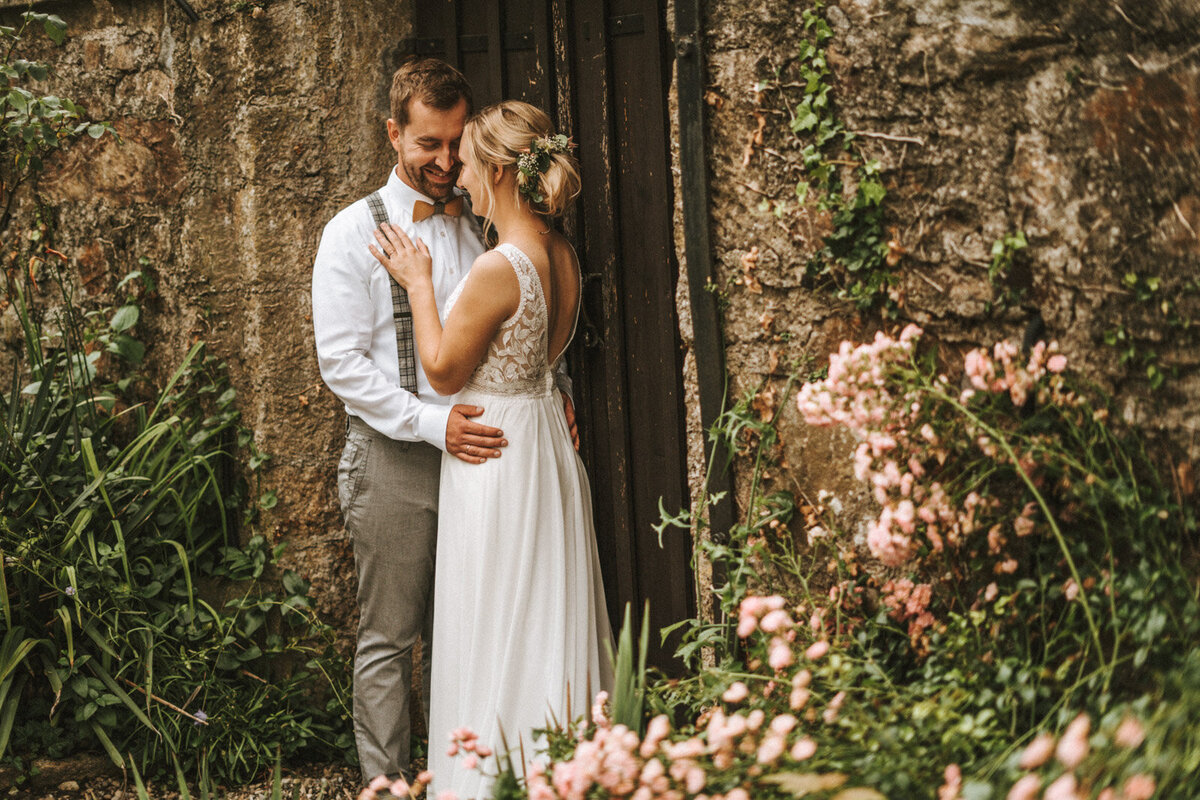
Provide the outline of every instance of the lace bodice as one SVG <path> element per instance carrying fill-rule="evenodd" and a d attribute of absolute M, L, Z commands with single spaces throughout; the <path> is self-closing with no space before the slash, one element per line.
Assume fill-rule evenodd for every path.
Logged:
<path fill-rule="evenodd" d="M 520 301 L 514 314 L 502 323 L 483 358 L 464 388 L 494 394 L 513 396 L 542 396 L 549 392 L 554 384 L 548 349 L 548 311 L 540 279 L 532 262 L 521 250 L 512 244 L 502 243 L 494 249 L 505 256 L 513 267 L 520 289 Z M 465 276 L 444 304 L 444 316 L 448 316 L 450 310 L 460 295 L 467 279 Z"/>

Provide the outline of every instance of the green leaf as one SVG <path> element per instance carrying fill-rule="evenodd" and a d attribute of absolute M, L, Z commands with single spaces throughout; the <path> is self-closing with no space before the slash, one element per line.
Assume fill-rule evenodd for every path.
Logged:
<path fill-rule="evenodd" d="M 67 25 L 62 19 L 55 15 L 45 15 L 44 24 L 44 30 L 47 36 L 56 44 L 61 45 L 65 39 Z"/>
<path fill-rule="evenodd" d="M 134 364 L 138 364 L 143 360 L 145 352 L 145 346 L 140 342 L 125 334 L 118 334 L 110 343 L 107 350 L 120 356 L 127 361 Z"/>
<path fill-rule="evenodd" d="M 116 287 L 117 290 L 123 290 L 129 283 L 142 277 L 142 272 L 139 270 L 134 270 L 125 275 L 118 283 Z"/>
<path fill-rule="evenodd" d="M 886 796 L 873 789 L 864 787 L 856 787 L 841 791 L 832 798 L 832 800 L 888 800 Z"/>
<path fill-rule="evenodd" d="M 91 727 L 94 734 L 115 766 L 120 767 L 124 766 L 122 758 L 111 740 L 100 725 L 95 722 L 91 722 Z"/>
<path fill-rule="evenodd" d="M 275 490 L 269 490 L 260 497 L 258 503 L 260 508 L 264 510 L 269 510 L 275 507 L 279 501 Z"/>
<path fill-rule="evenodd" d="M 122 332 L 131 328 L 139 321 L 140 315 L 140 309 L 135 305 L 129 304 L 121 307 L 115 312 L 110 322 L 110 326 L 113 331 Z"/>
<path fill-rule="evenodd" d="M 292 570 L 288 570 L 284 572 L 281 581 L 285 592 L 290 595 L 301 595 L 306 594 L 309 588 L 309 584 L 299 574 Z"/>
<path fill-rule="evenodd" d="M 886 194 L 886 190 L 880 182 L 872 180 L 861 181 L 859 188 L 859 192 L 866 204 L 874 205 L 878 206 Z"/>
<path fill-rule="evenodd" d="M 87 132 L 90 137 L 94 139 L 98 139 L 104 134 L 107 129 L 105 125 L 98 123 L 93 123 L 87 127 Z"/>
<path fill-rule="evenodd" d="M 772 774 L 762 778 L 761 782 L 779 786 L 784 791 L 789 792 L 798 798 L 817 792 L 823 792 L 840 787 L 847 781 L 847 775 L 840 773 L 789 773 Z"/>

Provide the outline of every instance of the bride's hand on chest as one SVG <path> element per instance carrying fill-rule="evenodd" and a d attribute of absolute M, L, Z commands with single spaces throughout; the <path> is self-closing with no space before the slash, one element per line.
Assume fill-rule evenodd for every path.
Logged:
<path fill-rule="evenodd" d="M 410 291 L 416 286 L 427 285 L 432 289 L 432 258 L 425 242 L 418 237 L 414 241 L 401 228 L 390 223 L 384 223 L 375 230 L 374 235 L 377 243 L 369 245 L 370 252 L 399 284 Z"/>

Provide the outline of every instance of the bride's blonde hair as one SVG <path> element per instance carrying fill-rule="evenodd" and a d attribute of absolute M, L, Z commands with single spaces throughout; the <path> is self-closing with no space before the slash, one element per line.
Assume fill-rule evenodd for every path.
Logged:
<path fill-rule="evenodd" d="M 492 187 L 490 165 L 496 165 L 513 170 L 518 180 L 514 182 L 515 202 L 527 205 L 538 214 L 552 218 L 562 216 L 580 191 L 578 160 L 565 147 L 539 148 L 540 144 L 556 138 L 552 121 L 546 113 L 532 105 L 521 101 L 509 100 L 488 106 L 469 118 L 465 125 L 459 148 L 460 157 L 480 179 L 490 212 L 495 200 Z M 544 169 L 534 170 L 535 175 L 519 173 L 519 163 L 523 155 L 528 158 L 532 151 L 545 154 Z M 522 192 L 522 178 L 527 182 Z M 485 219 L 485 228 L 490 224 L 490 219 Z"/>

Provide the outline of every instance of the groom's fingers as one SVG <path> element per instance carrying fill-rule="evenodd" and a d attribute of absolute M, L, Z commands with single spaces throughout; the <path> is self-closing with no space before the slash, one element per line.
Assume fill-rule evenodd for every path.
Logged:
<path fill-rule="evenodd" d="M 453 406 L 447 423 L 446 438 L 446 451 L 467 463 L 481 463 L 490 458 L 500 457 L 500 448 L 508 444 L 500 429 L 471 421 L 468 417 L 478 416 L 483 413 L 483 409 L 476 406 L 460 404 Z"/>

